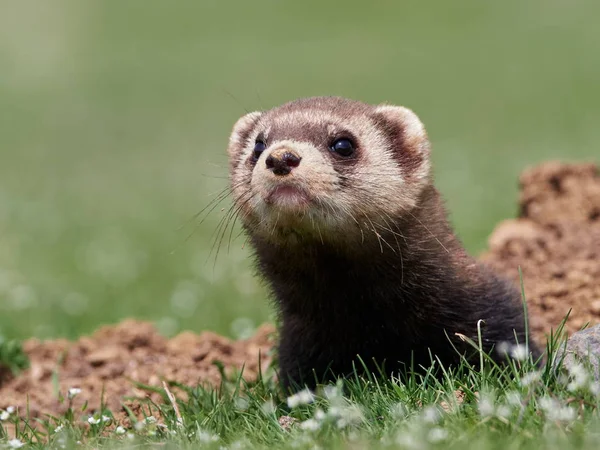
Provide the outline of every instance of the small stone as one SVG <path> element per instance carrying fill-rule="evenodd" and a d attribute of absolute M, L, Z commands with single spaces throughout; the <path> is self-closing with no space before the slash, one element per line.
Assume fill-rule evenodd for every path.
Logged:
<path fill-rule="evenodd" d="M 292 417 L 288 416 L 281 416 L 278 420 L 279 424 L 284 431 L 290 431 L 294 425 L 298 422 L 298 420 Z"/>
<path fill-rule="evenodd" d="M 563 366 L 569 369 L 580 363 L 588 364 L 592 370 L 592 374 L 597 381 L 600 380 L 600 324 L 572 334 L 568 340 L 564 349 L 565 354 L 563 362 Z"/>

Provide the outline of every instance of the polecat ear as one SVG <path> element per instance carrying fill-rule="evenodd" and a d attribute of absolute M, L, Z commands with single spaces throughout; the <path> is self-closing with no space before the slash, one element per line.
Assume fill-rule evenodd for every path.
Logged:
<path fill-rule="evenodd" d="M 389 141 L 394 156 L 402 168 L 408 173 L 413 173 L 421 178 L 429 173 L 429 162 L 430 144 L 424 126 L 416 114 L 411 110 L 404 107 L 383 104 L 376 107 L 373 116 L 376 126 L 382 130 Z"/>
<path fill-rule="evenodd" d="M 245 144 L 254 127 L 262 114 L 260 111 L 255 111 L 247 114 L 238 119 L 233 128 L 229 141 L 228 152 L 230 157 L 239 151 L 240 147 Z"/>

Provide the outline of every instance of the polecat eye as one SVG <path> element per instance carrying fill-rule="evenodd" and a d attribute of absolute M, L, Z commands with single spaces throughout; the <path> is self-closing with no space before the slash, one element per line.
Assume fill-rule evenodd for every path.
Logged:
<path fill-rule="evenodd" d="M 258 159 L 262 153 L 266 148 L 266 144 L 264 141 L 260 140 L 256 140 L 253 152 L 253 157 L 255 160 L 259 160 Z"/>
<path fill-rule="evenodd" d="M 354 147 L 351 141 L 345 138 L 341 138 L 334 141 L 330 148 L 333 151 L 344 157 L 351 156 L 354 152 Z"/>

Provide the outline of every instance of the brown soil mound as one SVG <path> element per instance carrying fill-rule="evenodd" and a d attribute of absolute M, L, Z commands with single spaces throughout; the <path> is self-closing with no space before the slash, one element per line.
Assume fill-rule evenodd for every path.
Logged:
<path fill-rule="evenodd" d="M 595 324 L 600 322 L 600 175 L 597 167 L 592 164 L 566 165 L 555 163 L 547 163 L 522 173 L 520 180 L 521 186 L 519 218 L 505 221 L 498 225 L 489 240 L 490 251 L 481 258 L 519 283 L 518 267 L 521 267 L 530 316 L 531 329 L 539 342 L 545 342 L 545 335 L 557 327 L 571 309 L 566 326 L 567 332 L 579 331 L 586 323 Z"/>
<path fill-rule="evenodd" d="M 31 361 L 31 367 L 21 375 L 0 385 L 0 409 L 17 405 L 22 415 L 28 403 L 31 416 L 64 413 L 68 402 L 59 402 L 57 390 L 66 397 L 69 388 L 80 388 L 82 392 L 73 399 L 73 408 L 79 408 L 87 401 L 89 413 L 99 409 L 102 389 L 106 406 L 114 412 L 119 412 L 123 398 L 146 398 L 148 393 L 136 387 L 134 381 L 156 386 L 164 379 L 190 385 L 201 383 L 219 384 L 221 374 L 212 361 L 219 360 L 230 370 L 244 366 L 245 377 L 251 379 L 257 376 L 260 351 L 263 368 L 267 365 L 272 327 L 264 326 L 249 340 L 234 342 L 207 331 L 198 336 L 187 332 L 169 340 L 160 336 L 150 324 L 133 321 L 126 321 L 116 326 L 103 327 L 93 335 L 74 342 L 62 340 L 41 342 L 32 338 L 24 344 Z M 571 317 L 567 325 L 568 330 L 575 331 L 587 322 L 600 323 L 600 177 L 594 165 L 565 165 L 549 163 L 527 171 L 521 176 L 520 217 L 500 224 L 490 238 L 490 251 L 481 258 L 518 282 L 518 267 L 522 266 L 532 325 L 536 338 L 542 340 L 545 333 L 556 327 L 572 307 Z"/>
<path fill-rule="evenodd" d="M 27 340 L 23 346 L 31 361 L 31 367 L 21 375 L 0 386 L 0 410 L 15 405 L 23 415 L 28 405 L 32 418 L 44 413 L 63 414 L 68 407 L 68 401 L 59 402 L 59 392 L 66 399 L 71 388 L 82 389 L 72 400 L 72 407 L 80 412 L 84 402 L 88 403 L 87 411 L 92 412 L 100 410 L 103 391 L 105 406 L 115 413 L 119 412 L 123 398 L 142 399 L 148 397 L 149 393 L 136 387 L 135 382 L 160 387 L 162 380 L 173 381 L 186 385 L 209 384 L 216 386 L 221 380 L 220 371 L 213 361 L 220 361 L 226 368 L 227 376 L 244 366 L 243 373 L 247 379 L 255 379 L 258 373 L 260 353 L 261 367 L 267 367 L 272 344 L 270 336 L 274 329 L 268 325 L 262 326 L 251 339 L 240 341 L 232 341 L 211 332 L 204 332 L 200 335 L 184 332 L 169 340 L 161 336 L 150 323 L 127 320 L 117 325 L 102 327 L 90 337 L 83 337 L 77 342 L 62 340 L 40 342 L 36 339 Z"/>

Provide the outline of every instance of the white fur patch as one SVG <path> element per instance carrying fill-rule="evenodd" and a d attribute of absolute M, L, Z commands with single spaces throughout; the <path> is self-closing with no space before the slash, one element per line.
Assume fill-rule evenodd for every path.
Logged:
<path fill-rule="evenodd" d="M 417 139 L 427 139 L 424 126 L 416 114 L 408 108 L 402 106 L 386 105 L 380 105 L 376 107 L 375 112 L 397 117 L 398 121 L 403 124 L 405 133 Z"/>
<path fill-rule="evenodd" d="M 391 120 L 395 122 L 404 129 L 405 138 L 410 146 L 423 155 L 423 160 L 419 169 L 414 172 L 413 177 L 424 182 L 428 180 L 431 171 L 430 154 L 430 145 L 424 125 L 416 114 L 411 109 L 401 106 L 383 104 L 376 107 L 375 112 L 383 114 Z"/>
<path fill-rule="evenodd" d="M 247 114 L 238 119 L 235 124 L 232 131 L 229 142 L 229 150 L 235 150 L 236 145 L 242 144 L 241 140 L 241 136 L 245 133 L 246 129 L 254 123 L 262 114 L 262 112 L 256 111 Z"/>

